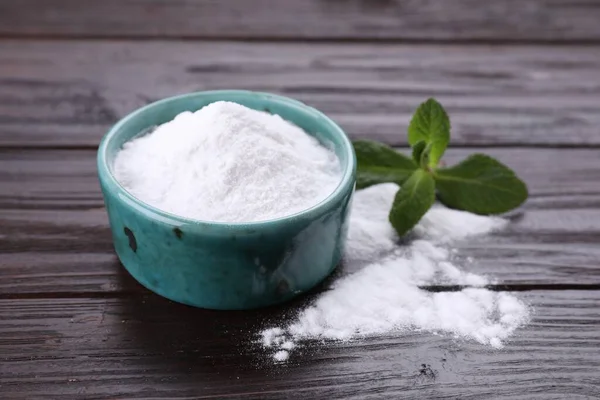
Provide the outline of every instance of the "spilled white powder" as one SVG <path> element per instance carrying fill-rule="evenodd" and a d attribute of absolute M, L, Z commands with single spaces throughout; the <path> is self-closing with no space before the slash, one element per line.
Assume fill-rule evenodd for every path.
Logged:
<path fill-rule="evenodd" d="M 235 103 L 227 102 L 215 102 L 195 112 L 182 112 L 171 121 L 157 127 L 150 133 L 126 143 L 116 157 L 114 171 L 117 180 L 130 192 L 139 199 L 162 210 L 193 219 L 224 222 L 252 222 L 272 219 L 297 213 L 316 205 L 332 193 L 341 180 L 341 167 L 336 155 L 300 128 L 276 115 L 256 111 Z"/>
<path fill-rule="evenodd" d="M 281 362 L 286 361 L 289 357 L 289 352 L 285 350 L 279 350 L 281 351 L 277 351 L 273 356 L 274 360 Z"/>
<path fill-rule="evenodd" d="M 363 268 L 337 281 L 310 306 L 303 310 L 288 325 L 267 329 L 261 332 L 262 345 L 273 352 L 273 360 L 280 363 L 288 360 L 291 351 L 305 339 L 348 340 L 374 335 L 424 331 L 474 341 L 497 348 L 520 326 L 528 321 L 529 308 L 512 294 L 495 292 L 482 288 L 489 282 L 485 277 L 462 270 L 455 264 L 451 241 L 475 235 L 482 235 L 502 228 L 507 222 L 501 218 L 480 216 L 436 205 L 423 217 L 406 244 L 402 245 L 388 221 L 388 213 L 398 186 L 394 184 L 382 184 L 355 193 L 345 258 L 346 264 L 362 264 Z M 437 284 L 462 285 L 470 287 L 456 292 L 430 292 L 420 287 Z"/>

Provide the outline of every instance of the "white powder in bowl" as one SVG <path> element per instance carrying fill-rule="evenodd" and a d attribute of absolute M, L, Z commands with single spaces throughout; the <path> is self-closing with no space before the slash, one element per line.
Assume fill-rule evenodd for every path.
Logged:
<path fill-rule="evenodd" d="M 388 213 L 399 186 L 393 184 L 382 184 L 357 192 L 354 198 L 345 259 L 348 264 L 363 264 L 363 268 L 336 281 L 308 307 L 300 312 L 292 321 L 282 326 L 266 329 L 261 332 L 261 345 L 271 351 L 275 362 L 287 362 L 291 351 L 305 339 L 348 340 L 374 335 L 399 334 L 406 332 L 418 332 L 445 333 L 457 338 L 471 340 L 496 348 L 502 347 L 504 341 L 520 326 L 527 322 L 529 317 L 529 307 L 510 293 L 499 293 L 483 288 L 489 282 L 485 277 L 461 270 L 449 246 L 456 240 L 475 235 L 482 235 L 502 228 L 507 222 L 501 218 L 480 216 L 435 205 L 424 217 L 414 229 L 407 243 L 402 244 L 388 221 Z M 462 285 L 470 287 L 452 292 L 431 292 L 425 289 L 426 285 Z"/>
<path fill-rule="evenodd" d="M 255 222 L 291 215 L 312 207 L 330 195 L 341 181 L 341 167 L 337 156 L 300 128 L 276 115 L 256 111 L 235 103 L 227 102 L 215 102 L 195 112 L 182 112 L 171 121 L 157 127 L 150 133 L 126 143 L 116 157 L 114 168 L 116 178 L 126 189 L 139 199 L 157 208 L 177 215 L 199 220 L 225 222 Z"/>

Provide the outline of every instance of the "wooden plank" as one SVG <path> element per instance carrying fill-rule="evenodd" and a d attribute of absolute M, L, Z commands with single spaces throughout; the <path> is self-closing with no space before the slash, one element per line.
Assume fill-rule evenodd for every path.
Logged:
<path fill-rule="evenodd" d="M 41 210 L 68 209 L 88 210 L 103 207 L 96 169 L 96 150 L 20 150 L 0 149 L 0 209 L 37 209 Z M 599 207 L 596 199 L 600 192 L 600 152 L 596 149 L 539 149 L 487 148 L 469 149 L 451 147 L 442 158 L 444 162 L 451 165 L 476 152 L 482 152 L 496 157 L 515 170 L 527 183 L 536 208 L 586 209 Z M 400 149 L 407 154 L 407 149 Z"/>
<path fill-rule="evenodd" d="M 0 396 L 13 399 L 50 398 L 214 398 L 241 399 L 344 398 L 356 399 L 425 398 L 516 398 L 525 399 L 590 398 L 599 394 L 600 342 L 597 333 L 600 328 L 599 291 L 536 291 L 517 294 L 535 307 L 532 324 L 519 330 L 503 350 L 492 350 L 479 345 L 424 333 L 394 334 L 347 343 L 329 344 L 307 343 L 284 368 L 271 366 L 262 350 L 256 345 L 257 333 L 264 324 L 285 320 L 300 304 L 258 311 L 216 312 L 181 306 L 153 296 L 123 299 L 42 299 L 0 300 Z"/>
<path fill-rule="evenodd" d="M 224 88 L 240 88 L 273 92 L 296 98 L 322 110 L 336 120 L 353 137 L 368 137 L 396 145 L 406 144 L 405 131 L 411 115 L 418 104 L 428 97 L 435 96 L 446 106 L 453 120 L 453 145 L 536 146 L 600 146 L 600 124 L 600 47 L 572 46 L 462 46 L 370 44 L 237 43 L 233 42 L 25 41 L 0 40 L 0 146 L 66 146 L 96 146 L 107 129 L 119 118 L 147 102 L 185 92 Z"/>
<path fill-rule="evenodd" d="M 148 292 L 140 286 L 123 270 L 114 254 L 107 219 L 103 211 L 60 211 L 2 210 L 0 214 L 3 236 L 0 240 L 0 250 L 2 257 L 0 264 L 0 292 L 3 296 L 63 293 L 113 293 Z M 599 250 L 597 244 L 600 237 L 600 208 L 580 210 L 550 209 L 534 210 L 535 205 L 528 205 L 524 218 L 513 223 L 507 231 L 483 238 L 456 243 L 460 256 L 474 258 L 473 263 L 457 262 L 464 264 L 463 269 L 487 276 L 498 285 L 521 286 L 526 289 L 532 286 L 557 284 L 562 286 L 581 285 L 600 286 Z M 355 265 L 345 265 L 342 274 L 355 269 Z"/>
<path fill-rule="evenodd" d="M 96 295 L 137 291 L 145 292 L 123 271 L 113 253 L 112 242 L 98 184 L 95 175 L 95 152 L 86 150 L 54 151 L 43 150 L 15 151 L 0 151 L 0 294 L 24 296 L 53 293 L 87 293 Z M 475 257 L 476 262 L 466 267 L 477 273 L 486 274 L 504 284 L 525 286 L 554 284 L 600 285 L 599 250 L 597 244 L 600 238 L 600 157 L 596 149 L 481 149 L 511 166 L 528 182 L 531 196 L 522 213 L 515 214 L 509 229 L 496 235 L 491 239 L 471 240 L 458 244 L 462 255 Z M 450 165 L 471 153 L 471 149 L 451 149 L 445 158 Z"/>
<path fill-rule="evenodd" d="M 597 22 L 600 17 L 600 9 L 595 1 L 543 0 L 498 0 L 492 4 L 475 0 L 427 1 L 337 1 L 317 0 L 289 1 L 267 0 L 240 1 L 232 0 L 206 1 L 184 0 L 118 0 L 92 1 L 70 0 L 4 0 L 0 5 L 0 34 L 8 36 L 101 37 L 128 37 L 132 38 L 159 37 L 183 38 L 328 39 L 362 40 L 367 39 L 450 41 L 454 40 L 519 41 L 596 41 L 600 39 L 600 29 Z"/>

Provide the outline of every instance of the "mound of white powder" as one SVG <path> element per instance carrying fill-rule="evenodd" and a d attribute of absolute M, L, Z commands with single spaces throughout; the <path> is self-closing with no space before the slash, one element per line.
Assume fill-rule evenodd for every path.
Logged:
<path fill-rule="evenodd" d="M 162 210 L 193 219 L 224 222 L 250 222 L 266 220 L 294 214 L 316 205 L 332 193 L 341 180 L 341 167 L 335 154 L 301 129 L 278 116 L 253 110 L 238 104 L 229 102 L 215 102 L 195 112 L 182 112 L 171 121 L 157 127 L 150 133 L 126 143 L 116 157 L 114 171 L 117 180 L 130 192 L 139 199 Z"/>
<path fill-rule="evenodd" d="M 502 228 L 506 223 L 503 219 L 476 215 L 436 205 L 421 220 L 406 244 L 401 244 L 388 220 L 388 213 L 398 186 L 394 184 L 382 184 L 357 192 L 354 198 L 345 260 L 349 264 L 364 264 L 362 269 L 337 281 L 310 306 L 302 311 L 288 324 L 278 327 L 272 327 L 261 332 L 261 344 L 272 353 L 273 360 L 280 362 L 287 360 L 291 351 L 305 339 L 348 340 L 374 335 L 395 334 L 418 331 L 447 334 L 453 337 L 474 341 L 497 348 L 520 326 L 527 322 L 530 309 L 512 294 L 494 292 L 483 288 L 489 282 L 485 277 L 463 271 L 455 263 L 450 246 L 452 241 L 475 235 L 482 235 Z M 457 292 L 430 292 L 422 287 L 442 284 L 470 286 Z"/>

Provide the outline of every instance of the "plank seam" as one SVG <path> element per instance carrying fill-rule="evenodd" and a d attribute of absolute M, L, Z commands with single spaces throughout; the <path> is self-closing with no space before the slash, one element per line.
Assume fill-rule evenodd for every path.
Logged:
<path fill-rule="evenodd" d="M 146 292 L 132 291 L 123 291 L 107 292 L 99 291 L 77 292 L 32 292 L 10 293 L 0 293 L 0 300 L 24 300 L 47 299 L 66 299 L 70 298 L 97 299 L 125 298 L 132 297 L 143 297 L 152 293 Z M 556 284 L 504 284 L 488 285 L 484 287 L 490 291 L 503 292 L 547 291 L 596 291 L 600 290 L 600 283 L 594 284 L 576 284 L 564 283 Z M 422 286 L 421 289 L 431 292 L 454 292 L 469 288 L 471 286 L 451 285 L 431 285 L 427 286 Z"/>
<path fill-rule="evenodd" d="M 296 37 L 274 36 L 256 36 L 250 37 L 233 35 L 229 36 L 179 35 L 101 35 L 79 34 L 75 35 L 69 34 L 19 34 L 2 32 L 0 36 L 0 40 L 39 41 L 143 41 L 196 42 L 228 42 L 251 43 L 291 43 L 355 44 L 386 45 L 392 44 L 441 46 L 446 45 L 474 45 L 479 46 L 483 45 L 540 46 L 600 46 L 600 38 L 560 39 L 523 39 L 489 38 L 453 39 L 417 38 L 361 37 L 356 36 L 334 37 Z"/>

